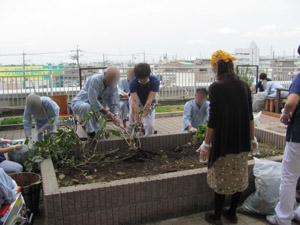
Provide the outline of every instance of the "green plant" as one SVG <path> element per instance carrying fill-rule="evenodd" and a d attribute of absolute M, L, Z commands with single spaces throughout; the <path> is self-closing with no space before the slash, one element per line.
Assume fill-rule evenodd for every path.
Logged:
<path fill-rule="evenodd" d="M 70 129 L 66 130 L 58 129 L 56 132 L 50 135 L 46 134 L 45 133 L 43 141 L 38 141 L 34 144 L 34 148 L 30 152 L 24 164 L 26 171 L 35 171 L 38 167 L 36 166 L 47 158 L 51 158 L 53 162 L 55 168 L 68 167 L 72 167 L 77 165 L 80 161 L 80 154 L 83 149 L 82 147 L 83 145 L 81 141 L 78 137 L 74 130 Z"/>
<path fill-rule="evenodd" d="M 96 152 L 97 148 L 98 142 L 104 138 L 109 138 L 110 134 L 119 135 L 118 131 L 106 129 L 107 119 L 105 115 L 100 117 L 99 113 L 92 109 L 86 116 L 84 119 L 85 122 L 93 116 L 97 118 L 97 122 L 100 124 L 101 128 L 96 134 L 95 142 L 90 143 L 81 141 L 80 139 L 74 130 L 68 127 L 64 127 L 64 129 L 59 129 L 55 132 L 49 135 L 45 134 L 42 141 L 38 141 L 34 143 L 34 147 L 31 151 L 27 158 L 25 162 L 25 167 L 27 171 L 31 171 L 36 170 L 36 165 L 40 163 L 47 158 L 51 158 L 55 168 L 73 167 L 78 169 L 78 168 L 87 164 L 98 154 Z M 26 140 L 25 144 L 28 144 L 28 140 Z"/>
<path fill-rule="evenodd" d="M 240 68 L 237 72 L 241 78 L 243 80 L 247 83 L 249 87 L 252 87 L 253 86 L 254 78 L 255 78 L 251 70 L 247 67 L 245 68 Z"/>
<path fill-rule="evenodd" d="M 201 143 L 205 138 L 207 126 L 207 123 L 203 124 L 200 124 L 197 129 L 197 132 L 194 134 L 193 138 L 198 139 Z"/>
<path fill-rule="evenodd" d="M 156 106 L 155 108 L 155 112 L 158 113 L 172 112 L 176 112 L 183 111 L 184 109 L 184 105 L 176 105 L 172 106 Z"/>
<path fill-rule="evenodd" d="M 23 122 L 23 117 L 6 117 L 8 118 L 4 118 L 1 122 L 1 125 L 18 124 L 22 124 Z"/>

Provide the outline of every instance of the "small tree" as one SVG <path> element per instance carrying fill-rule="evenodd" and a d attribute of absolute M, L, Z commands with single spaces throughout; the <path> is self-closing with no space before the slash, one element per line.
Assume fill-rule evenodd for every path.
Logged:
<path fill-rule="evenodd" d="M 252 70 L 250 70 L 247 66 L 246 68 L 242 68 L 238 69 L 237 74 L 238 72 L 238 74 L 241 78 L 243 80 L 247 83 L 250 88 L 251 86 L 252 88 L 253 84 L 255 78 L 252 72 Z"/>

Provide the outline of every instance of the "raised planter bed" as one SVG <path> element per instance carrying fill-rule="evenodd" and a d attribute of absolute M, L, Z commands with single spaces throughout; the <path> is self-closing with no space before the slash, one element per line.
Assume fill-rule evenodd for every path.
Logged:
<path fill-rule="evenodd" d="M 213 192 L 208 186 L 206 182 L 206 168 L 196 169 L 145 177 L 126 179 L 104 183 L 104 182 L 66 187 L 59 187 L 56 178 L 52 162 L 49 158 L 41 164 L 46 222 L 50 224 L 140 224 L 157 221 L 168 218 L 178 217 L 202 211 L 210 210 L 213 206 Z M 169 146 L 167 147 L 183 144 L 190 140 L 192 134 L 186 133 L 181 133 L 170 135 L 155 135 L 141 138 L 142 146 L 147 146 L 148 150 Z M 257 131 L 257 137 L 264 141 L 281 139 L 284 144 L 284 137 L 277 134 L 264 131 Z M 244 193 L 244 197 L 248 196 L 255 188 L 254 184 L 253 169 L 254 162 L 249 160 L 249 187 Z M 116 147 L 122 144 L 123 140 L 114 140 L 112 141 L 105 141 L 99 146 L 102 150 Z M 282 157 L 273 157 L 269 159 L 280 161 Z M 271 143 L 281 148 L 281 142 Z"/>

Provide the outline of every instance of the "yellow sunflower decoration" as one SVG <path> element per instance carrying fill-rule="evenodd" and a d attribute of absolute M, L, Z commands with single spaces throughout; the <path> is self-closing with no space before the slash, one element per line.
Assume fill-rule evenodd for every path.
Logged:
<path fill-rule="evenodd" d="M 227 62 L 236 60 L 236 58 L 234 57 L 229 53 L 225 51 L 221 50 L 218 50 L 216 51 L 212 54 L 210 63 L 212 67 L 215 63 L 216 63 L 221 60 L 225 61 L 227 64 Z"/>

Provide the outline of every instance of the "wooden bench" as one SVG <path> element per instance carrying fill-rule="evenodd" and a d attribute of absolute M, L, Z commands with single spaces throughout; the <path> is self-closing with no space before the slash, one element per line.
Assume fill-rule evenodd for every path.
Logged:
<path fill-rule="evenodd" d="M 289 91 L 289 89 L 285 88 L 277 88 L 276 95 L 276 97 L 275 98 L 271 98 L 267 97 L 265 101 L 265 111 L 279 113 L 281 113 L 280 110 L 282 104 L 282 100 L 287 98 L 282 98 L 281 96 L 281 92 L 284 91 Z"/>
<path fill-rule="evenodd" d="M 281 91 L 289 91 L 289 89 L 285 88 L 277 88 L 276 97 L 276 102 L 275 113 L 281 113 L 280 110 L 280 108 L 282 104 L 282 100 L 287 98 L 282 98 L 281 95 Z"/>

